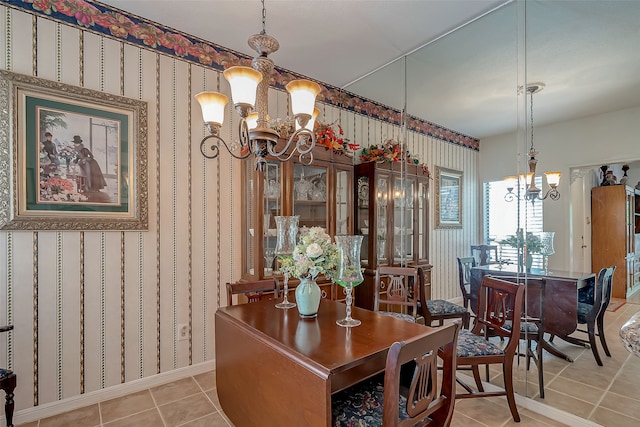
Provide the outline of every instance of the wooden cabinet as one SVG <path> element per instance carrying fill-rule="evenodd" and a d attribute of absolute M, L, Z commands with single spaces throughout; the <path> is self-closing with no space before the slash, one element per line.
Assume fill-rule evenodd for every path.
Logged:
<path fill-rule="evenodd" d="M 640 288 L 640 218 L 640 192 L 624 185 L 594 187 L 591 194 L 592 210 L 592 269 L 595 274 L 602 268 L 614 265 L 617 267 L 614 275 L 612 296 L 616 298 L 625 298 Z"/>
<path fill-rule="evenodd" d="M 429 236 L 428 218 L 429 214 L 429 176 L 416 166 L 397 163 L 378 163 L 372 162 L 356 165 L 354 180 L 356 200 L 355 207 L 355 233 L 365 235 L 361 252 L 365 281 L 355 288 L 355 305 L 369 309 L 373 309 L 375 271 L 378 265 L 409 266 L 417 266 L 423 268 L 427 294 L 430 298 L 431 269 L 428 252 Z"/>
<path fill-rule="evenodd" d="M 268 159 L 265 172 L 256 171 L 252 162 L 243 162 L 243 199 L 242 222 L 244 226 L 243 239 L 242 279 L 255 280 L 272 276 L 277 269 L 277 258 L 273 254 L 276 244 L 276 230 L 275 215 L 299 215 L 299 227 L 308 227 L 317 226 L 325 228 L 330 235 L 353 233 L 353 167 L 351 158 L 343 155 L 335 154 L 322 148 L 316 148 L 312 165 L 304 165 L 293 159 L 284 163 Z M 325 297 L 336 299 L 335 285 L 318 280 Z M 293 279 L 290 283 L 292 293 L 297 282 Z"/>

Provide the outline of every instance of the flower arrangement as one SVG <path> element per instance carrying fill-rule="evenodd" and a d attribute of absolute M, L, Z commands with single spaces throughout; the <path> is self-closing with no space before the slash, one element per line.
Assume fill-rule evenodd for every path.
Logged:
<path fill-rule="evenodd" d="M 339 261 L 337 248 L 335 244 L 331 242 L 331 237 L 320 227 L 312 227 L 308 229 L 303 228 L 298 243 L 295 248 L 292 256 L 281 257 L 281 271 L 285 274 L 298 278 L 308 278 L 315 279 L 320 273 L 329 278 L 333 277 Z"/>
<path fill-rule="evenodd" d="M 316 121 L 314 128 L 316 136 L 316 141 L 317 145 L 325 147 L 326 150 L 333 150 L 334 153 L 341 154 L 346 154 L 357 150 L 360 148 L 359 144 L 349 142 L 349 139 L 344 137 L 344 130 L 340 124 L 335 125 L 335 129 L 333 124 L 326 124 Z"/>
<path fill-rule="evenodd" d="M 41 184 L 41 188 L 51 190 L 52 192 L 69 191 L 73 191 L 74 189 L 73 183 L 69 180 L 53 176 L 49 178 Z"/>
<path fill-rule="evenodd" d="M 387 162 L 396 162 L 400 161 L 402 152 L 401 144 L 391 139 L 389 139 L 380 146 L 374 144 L 368 147 L 363 148 L 360 155 L 360 160 L 363 162 L 378 162 L 382 163 Z M 415 157 L 407 150 L 405 152 L 405 158 L 407 163 L 420 167 L 427 176 L 431 175 L 428 166 Z"/>
<path fill-rule="evenodd" d="M 74 149 L 73 148 L 68 146 L 63 146 L 58 152 L 58 156 L 63 159 L 64 159 L 68 162 L 76 157 L 76 153 Z"/>

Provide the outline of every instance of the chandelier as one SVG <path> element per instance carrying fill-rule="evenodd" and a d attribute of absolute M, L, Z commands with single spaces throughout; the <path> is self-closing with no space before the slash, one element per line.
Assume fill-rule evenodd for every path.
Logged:
<path fill-rule="evenodd" d="M 531 142 L 528 154 L 529 158 L 528 163 L 529 171 L 526 175 L 522 175 L 518 178 L 513 176 L 504 178 L 507 189 L 507 193 L 504 198 L 508 202 L 515 200 L 520 200 L 519 193 L 517 194 L 513 191 L 516 184 L 523 184 L 525 188 L 524 194 L 524 198 L 533 203 L 537 200 L 543 200 L 548 197 L 553 200 L 557 200 L 561 197 L 557 188 L 559 184 L 561 173 L 556 171 L 550 172 L 546 172 L 545 174 L 549 188 L 545 194 L 541 196 L 542 190 L 535 185 L 535 177 L 537 162 L 536 156 L 539 154 L 534 147 L 534 129 L 533 106 L 533 94 L 540 92 L 546 86 L 542 83 L 532 83 L 527 85 L 526 90 L 530 97 L 530 113 L 531 119 L 530 132 Z"/>
<path fill-rule="evenodd" d="M 228 144 L 220 135 L 220 129 L 224 120 L 224 110 L 228 100 L 227 96 L 218 92 L 204 91 L 195 96 L 201 107 L 203 118 L 209 133 L 200 143 L 200 150 L 204 157 L 212 159 L 218 157 L 221 143 L 234 158 L 245 159 L 254 154 L 257 170 L 264 171 L 266 167 L 266 155 L 271 156 L 281 162 L 287 161 L 297 152 L 300 162 L 307 165 L 312 163 L 316 139 L 313 129 L 313 124 L 318 111 L 315 107 L 315 100 L 322 88 L 316 83 L 306 79 L 293 80 L 285 86 L 291 99 L 291 108 L 296 123 L 295 130 L 283 147 L 277 145 L 281 135 L 269 126 L 268 103 L 268 92 L 270 79 L 275 63 L 267 56 L 279 49 L 279 43 L 275 38 L 266 34 L 266 9 L 262 0 L 262 32 L 248 38 L 248 45 L 259 54 L 252 61 L 252 67 L 234 66 L 224 70 L 223 75 L 230 85 L 232 98 L 235 108 L 241 118 L 239 125 L 239 144 Z"/>

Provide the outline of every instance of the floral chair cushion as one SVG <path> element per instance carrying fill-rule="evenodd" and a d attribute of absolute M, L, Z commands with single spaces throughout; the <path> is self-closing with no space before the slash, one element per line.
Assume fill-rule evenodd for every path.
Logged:
<path fill-rule="evenodd" d="M 384 376 L 379 375 L 340 392 L 332 397 L 332 426 L 337 427 L 378 427 L 382 426 L 383 411 L 384 380 Z M 409 419 L 406 410 L 407 399 L 403 396 L 400 396 L 399 405 L 399 420 Z"/>
<path fill-rule="evenodd" d="M 458 336 L 457 357 L 471 357 L 478 356 L 499 355 L 504 354 L 503 350 L 496 345 L 482 337 L 474 334 L 468 330 L 461 329 Z"/>
<path fill-rule="evenodd" d="M 458 314 L 462 314 L 467 312 L 466 308 L 455 304 L 445 300 L 426 300 L 427 309 L 428 309 L 432 316 L 437 315 Z"/>
<path fill-rule="evenodd" d="M 416 322 L 416 319 L 411 315 L 402 313 L 394 312 L 383 311 L 379 311 L 379 313 L 385 315 L 403 320 L 414 323 Z"/>

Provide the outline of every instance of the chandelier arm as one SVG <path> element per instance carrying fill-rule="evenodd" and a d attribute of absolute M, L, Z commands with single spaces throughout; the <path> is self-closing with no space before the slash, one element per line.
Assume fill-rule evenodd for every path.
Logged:
<path fill-rule="evenodd" d="M 504 199 L 505 201 L 510 202 L 520 199 L 512 192 L 507 192 L 509 193 L 505 194 Z"/>
<path fill-rule="evenodd" d="M 316 140 L 315 135 L 313 132 L 305 128 L 301 128 L 294 132 L 289 139 L 284 147 L 281 151 L 274 150 L 275 144 L 267 146 L 269 155 L 281 159 L 286 153 L 295 141 L 295 147 L 289 155 L 287 156 L 285 161 L 290 159 L 296 151 L 302 156 L 309 154 L 315 147 Z"/>
<path fill-rule="evenodd" d="M 237 159 L 245 159 L 249 157 L 252 153 L 250 149 L 244 154 L 238 155 L 234 154 L 227 144 L 219 135 L 212 134 L 203 138 L 200 144 L 200 150 L 203 156 L 209 159 L 214 159 L 218 157 L 220 152 L 219 145 L 221 142 L 227 150 L 231 156 Z M 206 143 L 210 139 L 215 139 L 215 142 L 212 142 L 210 146 L 208 146 L 208 150 L 205 149 Z M 207 154 L 210 150 L 213 154 Z"/>

